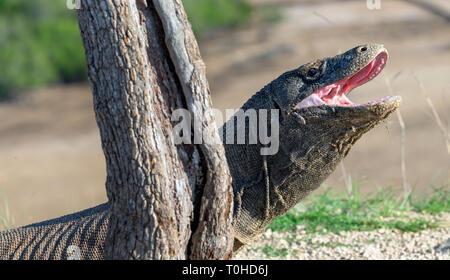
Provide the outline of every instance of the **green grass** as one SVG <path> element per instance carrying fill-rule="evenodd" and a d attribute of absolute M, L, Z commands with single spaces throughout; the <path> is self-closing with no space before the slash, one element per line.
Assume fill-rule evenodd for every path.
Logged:
<path fill-rule="evenodd" d="M 0 221 L 1 223 L 0 230 L 7 230 L 13 228 L 13 227 L 15 223 L 14 219 L 11 215 L 9 209 L 8 202 L 6 198 L 6 196 L 4 196 L 3 199 L 3 207 L 0 207 Z"/>
<path fill-rule="evenodd" d="M 433 189 L 430 195 L 425 196 L 425 198 L 411 202 L 412 207 L 415 211 L 427 213 L 432 214 L 437 214 L 445 212 L 449 213 L 450 205 L 450 189 L 448 188 L 443 187 L 439 188 Z"/>
<path fill-rule="evenodd" d="M 282 248 L 280 249 L 274 248 L 268 245 L 265 245 L 261 250 L 262 253 L 264 254 L 268 257 L 285 257 L 288 253 L 288 248 Z"/>
<path fill-rule="evenodd" d="M 369 194 L 363 197 L 359 191 L 359 187 L 355 187 L 353 193 L 349 195 L 345 193 L 335 191 L 327 190 L 322 194 L 309 197 L 305 202 L 298 205 L 283 216 L 279 217 L 269 225 L 269 229 L 280 232 L 285 231 L 296 231 L 297 226 L 303 226 L 306 232 L 311 233 L 316 233 L 348 231 L 356 230 L 361 231 L 372 231 L 380 228 L 393 229 L 397 229 L 406 232 L 416 232 L 427 229 L 432 229 L 438 227 L 438 223 L 421 218 L 415 218 L 411 219 L 407 217 L 408 213 L 415 212 L 426 213 L 436 215 L 446 212 L 450 212 L 450 193 L 449 188 L 442 187 L 438 189 L 434 189 L 432 193 L 427 195 L 423 198 L 416 200 L 412 194 L 408 195 L 406 199 L 400 199 L 391 191 L 378 190 L 375 194 Z"/>

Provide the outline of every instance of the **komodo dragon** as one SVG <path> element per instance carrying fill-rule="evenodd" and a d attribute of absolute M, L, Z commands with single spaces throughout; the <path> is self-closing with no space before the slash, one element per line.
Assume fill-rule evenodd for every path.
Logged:
<path fill-rule="evenodd" d="M 233 227 L 235 240 L 234 253 L 257 238 L 271 221 L 285 213 L 324 181 L 347 154 L 354 143 L 364 134 L 385 118 L 399 106 L 401 98 L 391 96 L 363 104 L 353 104 L 346 96 L 351 90 L 369 81 L 379 74 L 384 67 L 388 56 L 386 49 L 382 45 L 369 44 L 356 47 L 337 56 L 317 60 L 285 73 L 267 85 L 244 104 L 242 109 L 279 109 L 279 151 L 273 155 L 260 155 L 261 145 L 225 145 L 226 155 L 233 181 L 234 203 Z M 0 233 L 0 259 L 66 259 L 70 258 L 93 259 L 103 259 L 104 243 L 108 225 L 108 213 L 109 207 L 107 203 L 73 214 Z M 270 126 L 269 117 L 266 124 Z"/>

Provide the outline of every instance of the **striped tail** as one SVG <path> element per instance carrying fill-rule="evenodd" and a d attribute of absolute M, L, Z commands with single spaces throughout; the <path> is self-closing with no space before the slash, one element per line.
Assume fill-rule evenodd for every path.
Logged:
<path fill-rule="evenodd" d="M 0 233 L 0 260 L 64 260 L 68 259 L 95 260 L 104 259 L 104 248 L 109 218 L 109 205 L 107 203 L 79 212 L 54 219 L 3 232 Z"/>

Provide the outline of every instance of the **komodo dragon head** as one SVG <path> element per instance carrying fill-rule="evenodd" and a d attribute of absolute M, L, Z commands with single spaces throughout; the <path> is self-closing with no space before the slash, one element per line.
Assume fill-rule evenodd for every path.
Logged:
<path fill-rule="evenodd" d="M 226 152 L 232 175 L 235 199 L 234 225 L 235 237 L 235 251 L 260 235 L 271 221 L 285 213 L 313 190 L 319 187 L 324 180 L 333 172 L 337 165 L 347 154 L 354 143 L 364 134 L 385 118 L 399 106 L 401 98 L 391 96 L 362 104 L 355 104 L 349 100 L 347 96 L 351 90 L 375 78 L 385 66 L 388 56 L 387 50 L 381 45 L 369 44 L 356 47 L 334 57 L 320 59 L 306 64 L 283 74 L 254 95 L 243 107 L 243 109 L 279 109 L 279 151 L 273 155 L 255 156 L 260 150 L 259 145 L 226 145 Z"/>

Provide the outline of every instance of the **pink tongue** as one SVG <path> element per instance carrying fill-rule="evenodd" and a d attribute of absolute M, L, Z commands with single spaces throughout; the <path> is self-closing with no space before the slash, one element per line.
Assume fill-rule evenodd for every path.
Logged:
<path fill-rule="evenodd" d="M 358 86 L 366 79 L 367 79 L 375 64 L 376 64 L 377 58 L 374 58 L 368 65 L 348 79 L 348 80 L 343 81 L 344 83 L 343 87 L 344 93 L 345 95 L 349 92 L 354 88 Z"/>

